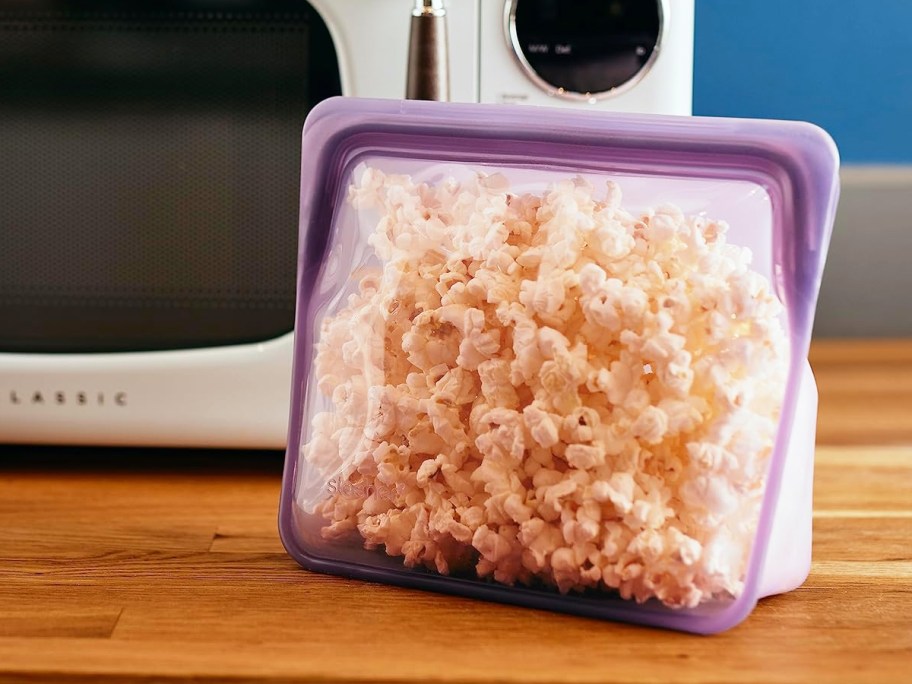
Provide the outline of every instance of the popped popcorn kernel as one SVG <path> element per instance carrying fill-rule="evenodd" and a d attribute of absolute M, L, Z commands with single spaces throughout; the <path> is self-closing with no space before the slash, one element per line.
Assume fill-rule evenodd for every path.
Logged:
<path fill-rule="evenodd" d="M 357 288 L 321 326 L 314 361 L 315 387 L 331 408 L 314 414 L 302 453 L 309 467 L 334 484 L 309 510 L 321 517 L 323 538 L 343 540 L 357 534 L 366 549 L 381 549 L 408 567 L 423 567 L 440 574 L 471 573 L 482 580 L 569 592 L 612 591 L 637 603 L 653 599 L 678 609 L 741 593 L 783 394 L 788 351 L 778 303 L 766 278 L 751 269 L 751 252 L 726 242 L 727 223 L 704 216 L 689 216 L 671 204 L 633 214 L 623 208 L 621 184 L 611 181 L 599 189 L 580 177 L 558 181 L 540 193 L 512 191 L 506 174 L 480 175 L 463 183 L 448 178 L 431 185 L 364 166 L 348 194 L 352 207 L 378 216 L 368 243 L 380 265 L 352 275 Z"/>

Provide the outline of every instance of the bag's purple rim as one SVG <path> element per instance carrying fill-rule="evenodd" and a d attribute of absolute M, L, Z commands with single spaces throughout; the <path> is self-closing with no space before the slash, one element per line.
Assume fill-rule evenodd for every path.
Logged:
<path fill-rule="evenodd" d="M 597 114 L 523 107 L 333 98 L 314 107 L 304 126 L 294 361 L 288 439 L 279 514 L 279 532 L 286 549 L 303 567 L 314 571 L 537 608 L 705 634 L 721 632 L 741 622 L 754 608 L 795 410 L 800 377 L 807 355 L 817 296 L 838 197 L 838 154 L 830 137 L 816 126 L 800 122 Z M 773 214 L 774 285 L 788 312 L 790 363 L 785 395 L 756 536 L 741 596 L 716 610 L 673 611 L 662 606 L 621 601 L 603 602 L 405 570 L 401 571 L 323 558 L 304 549 L 294 527 L 294 487 L 302 427 L 300 417 L 310 368 L 314 313 L 312 288 L 321 271 L 336 208 L 341 200 L 343 175 L 359 157 L 376 154 L 529 166 L 541 166 L 541 161 L 529 162 L 530 152 L 547 163 L 590 170 L 753 181 L 769 192 Z"/>

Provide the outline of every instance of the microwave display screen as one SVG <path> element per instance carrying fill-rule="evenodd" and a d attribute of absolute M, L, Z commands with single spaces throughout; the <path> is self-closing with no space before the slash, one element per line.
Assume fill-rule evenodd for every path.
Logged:
<path fill-rule="evenodd" d="M 520 50 L 528 68 L 540 79 L 554 88 L 579 94 L 600 95 L 622 86 L 643 73 L 657 49 L 661 30 L 661 3 L 656 0 L 513 0 L 515 19 L 515 49 Z"/>
<path fill-rule="evenodd" d="M 177 349 L 264 341 L 293 329 L 301 130 L 307 112 L 317 101 L 340 93 L 339 70 L 331 37 L 319 16 L 304 1 L 269 0 L 213 2 L 79 0 L 36 2 L 0 1 L 0 352 L 97 352 Z"/>

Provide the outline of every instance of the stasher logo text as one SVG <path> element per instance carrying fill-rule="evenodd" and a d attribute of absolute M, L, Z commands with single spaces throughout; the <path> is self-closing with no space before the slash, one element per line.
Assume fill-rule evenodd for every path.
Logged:
<path fill-rule="evenodd" d="M 123 407 L 127 406 L 127 393 L 122 391 L 112 392 L 92 391 L 49 391 L 39 390 L 26 391 L 14 389 L 5 394 L 10 405 L 29 406 L 91 406 L 102 407 L 106 406 Z"/>

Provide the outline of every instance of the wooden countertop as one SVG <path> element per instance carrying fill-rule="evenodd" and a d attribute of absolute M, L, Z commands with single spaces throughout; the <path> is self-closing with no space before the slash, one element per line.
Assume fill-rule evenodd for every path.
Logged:
<path fill-rule="evenodd" d="M 316 575 L 303 571 L 286 555 L 278 539 L 275 521 L 282 455 L 257 453 L 0 448 L 0 681 L 214 681 L 659 682 L 911 681 L 912 673 L 912 341 L 902 342 L 829 342 L 815 345 L 812 358 L 821 391 L 815 498 L 814 565 L 808 582 L 796 592 L 763 600 L 746 622 L 721 636 L 698 637 Z"/>

